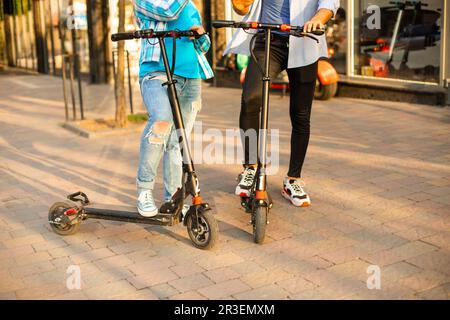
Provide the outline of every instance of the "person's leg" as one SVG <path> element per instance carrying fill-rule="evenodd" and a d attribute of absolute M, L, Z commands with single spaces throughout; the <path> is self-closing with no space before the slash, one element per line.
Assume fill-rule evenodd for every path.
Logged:
<path fill-rule="evenodd" d="M 289 69 L 288 73 L 290 85 L 290 117 L 292 126 L 291 143 L 291 152 L 288 176 L 294 178 L 301 178 L 301 172 L 309 142 L 310 132 L 310 124 L 311 108 L 313 99 L 317 74 L 317 63 L 302 67 Z"/>
<path fill-rule="evenodd" d="M 241 100 L 241 108 L 239 122 L 241 132 L 241 136 L 244 152 L 244 166 L 257 164 L 257 140 L 259 128 L 260 116 L 260 112 L 262 105 L 262 75 L 258 65 L 251 57 L 246 73 Z M 270 67 L 269 74 L 272 79 L 276 77 L 280 72 L 286 68 L 288 53 L 288 41 L 275 38 L 272 42 L 270 60 Z M 264 45 L 263 36 L 255 41 L 254 53 L 258 60 L 259 65 L 263 68 L 264 62 Z"/>
<path fill-rule="evenodd" d="M 239 122 L 241 131 L 241 139 L 244 151 L 244 170 L 240 176 L 240 180 L 235 190 L 235 194 L 241 196 L 249 196 L 251 187 L 256 173 L 258 136 L 259 134 L 260 112 L 262 105 L 262 74 L 258 66 L 253 59 L 250 59 L 245 78 L 241 102 L 241 109 Z M 288 38 L 274 38 L 271 46 L 270 65 L 269 74 L 272 79 L 277 76 L 280 72 L 286 68 L 288 55 Z M 265 46 L 264 41 L 256 40 L 254 52 L 262 69 L 265 60 L 264 55 Z"/>
<path fill-rule="evenodd" d="M 176 77 L 178 81 L 177 84 L 177 89 L 185 130 L 188 137 L 189 137 L 192 130 L 197 113 L 200 111 L 201 105 L 201 79 L 189 79 Z M 164 185 L 165 189 L 164 196 L 164 200 L 168 201 L 181 185 L 182 173 L 182 158 L 178 140 L 178 136 L 174 127 L 173 129 L 164 154 Z"/>
<path fill-rule="evenodd" d="M 287 176 L 284 180 L 283 184 L 282 195 L 289 200 L 296 206 L 309 206 L 311 202 L 309 197 L 303 188 L 304 184 L 300 179 L 303 164 L 309 142 L 310 132 L 310 124 L 311 108 L 313 99 L 317 73 L 317 63 L 302 67 L 289 69 L 288 73 L 290 85 L 290 117 L 292 126 L 291 141 L 291 149 L 289 169 Z"/>
<path fill-rule="evenodd" d="M 149 118 L 141 137 L 140 154 L 136 180 L 138 196 L 138 209 L 144 216 L 147 212 L 149 216 L 156 214 L 152 193 L 159 163 L 170 136 L 172 128 L 172 115 L 166 89 L 162 84 L 164 80 L 161 73 L 154 73 L 145 77 L 141 83 L 141 94 L 149 116 Z"/>

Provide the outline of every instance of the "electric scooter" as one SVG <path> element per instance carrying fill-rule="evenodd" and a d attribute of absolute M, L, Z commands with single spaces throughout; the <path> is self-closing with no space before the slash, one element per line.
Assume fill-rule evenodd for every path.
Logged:
<path fill-rule="evenodd" d="M 188 234 L 194 246 L 201 249 L 211 249 L 218 240 L 218 225 L 209 205 L 203 201 L 200 195 L 199 181 L 196 174 L 189 147 L 175 85 L 176 81 L 173 78 L 175 63 L 176 39 L 183 37 L 200 37 L 199 33 L 192 31 L 155 31 L 151 29 L 132 32 L 118 33 L 111 36 L 112 41 L 135 39 L 156 39 L 159 43 L 167 80 L 163 85 L 167 87 L 174 123 L 181 149 L 183 161 L 182 185 L 172 197 L 170 201 L 166 202 L 161 206 L 157 215 L 153 217 L 143 217 L 137 211 L 136 207 L 119 207 L 113 208 L 103 205 L 91 203 L 86 194 L 80 191 L 66 196 L 72 203 L 62 202 L 57 202 L 50 208 L 48 218 L 52 229 L 58 234 L 67 235 L 76 233 L 80 226 L 81 222 L 89 218 L 110 220 L 166 226 L 172 226 L 182 222 L 187 228 Z M 164 38 L 173 38 L 173 49 L 172 66 L 169 65 Z M 192 205 L 187 208 L 184 204 L 184 199 L 192 195 Z"/>
<path fill-rule="evenodd" d="M 237 28 L 259 30 L 264 32 L 265 42 L 265 50 L 264 67 L 261 67 L 253 51 L 254 45 L 256 38 L 261 33 L 255 33 L 250 42 L 250 50 L 251 56 L 261 72 L 262 78 L 262 104 L 257 151 L 257 162 L 256 177 L 250 191 L 250 196 L 241 196 L 241 205 L 247 213 L 251 213 L 251 223 L 253 227 L 253 239 L 255 243 L 261 243 L 264 241 L 266 228 L 268 221 L 268 214 L 273 205 L 272 199 L 267 191 L 266 159 L 267 151 L 267 136 L 268 122 L 269 100 L 269 93 L 271 78 L 269 73 L 270 61 L 271 38 L 273 30 L 286 32 L 293 36 L 300 37 L 308 37 L 318 42 L 318 39 L 311 34 L 320 35 L 324 34 L 324 30 L 317 30 L 311 33 L 302 32 L 304 28 L 285 24 L 280 25 L 255 22 L 239 22 L 227 20 L 217 20 L 212 22 L 213 27 L 218 28 Z"/>

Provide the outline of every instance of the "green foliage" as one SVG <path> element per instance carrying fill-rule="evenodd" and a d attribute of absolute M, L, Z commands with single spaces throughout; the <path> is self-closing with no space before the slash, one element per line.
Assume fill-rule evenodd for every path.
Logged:
<path fill-rule="evenodd" d="M 131 114 L 129 115 L 128 116 L 128 121 L 136 123 L 142 122 L 146 122 L 148 119 L 148 115 L 146 114 Z"/>

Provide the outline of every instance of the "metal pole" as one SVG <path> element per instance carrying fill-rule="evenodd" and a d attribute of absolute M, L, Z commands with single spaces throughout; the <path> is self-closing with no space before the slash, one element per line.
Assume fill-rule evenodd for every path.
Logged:
<path fill-rule="evenodd" d="M 67 95 L 66 73 L 66 59 L 67 58 L 63 57 L 62 62 L 62 67 L 61 65 L 62 71 L 63 86 L 63 90 L 65 109 L 65 121 L 68 122 L 69 120 L 68 102 Z"/>
<path fill-rule="evenodd" d="M 51 45 L 52 59 L 52 63 L 53 75 L 57 76 L 56 75 L 56 71 L 55 52 L 54 36 L 53 29 L 53 9 L 51 3 L 53 1 L 49 0 L 48 3 L 49 17 L 50 15 L 49 20 L 50 22 L 48 26 L 50 29 L 50 39 Z"/>
<path fill-rule="evenodd" d="M 73 81 L 74 79 L 74 56 L 72 55 L 69 56 L 70 66 L 70 84 L 72 101 L 73 109 L 73 119 L 75 122 L 76 118 L 76 110 L 75 93 Z"/>
<path fill-rule="evenodd" d="M 265 29 L 265 50 L 264 73 L 262 80 L 263 82 L 262 95 L 263 101 L 261 113 L 259 134 L 258 145 L 258 167 L 259 171 L 258 173 L 257 190 L 264 191 L 266 190 L 266 175 L 265 171 L 266 167 L 266 156 L 268 120 L 269 106 L 270 75 L 269 71 L 270 63 L 271 31 L 270 29 Z"/>
<path fill-rule="evenodd" d="M 127 64 L 128 74 L 128 80 L 129 94 L 130 108 L 131 114 L 134 114 L 133 102 L 132 89 L 131 82 L 130 65 L 129 52 L 127 49 L 126 51 Z"/>
<path fill-rule="evenodd" d="M 112 52 L 112 64 L 113 72 L 114 88 L 115 100 L 117 106 L 117 85 L 116 72 L 115 61 L 116 53 L 117 51 L 115 50 L 113 51 Z"/>
<path fill-rule="evenodd" d="M 76 70 L 78 86 L 78 91 L 80 108 L 80 112 L 81 120 L 84 120 L 84 109 L 82 91 L 82 85 L 80 73 L 80 62 L 79 55 L 78 53 L 74 56 L 75 62 Z"/>

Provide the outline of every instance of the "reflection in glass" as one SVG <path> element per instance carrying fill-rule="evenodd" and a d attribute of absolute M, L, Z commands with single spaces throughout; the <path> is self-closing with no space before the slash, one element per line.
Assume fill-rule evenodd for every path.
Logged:
<path fill-rule="evenodd" d="M 442 1 L 438 0 L 418 1 L 375 1 L 359 0 L 360 5 L 355 12 L 356 17 L 355 22 L 355 73 L 359 75 L 403 79 L 418 81 L 439 82 L 441 26 L 441 7 Z M 367 12 L 367 7 L 375 4 L 379 6 L 381 28 L 374 28 L 372 22 L 377 11 Z"/>

